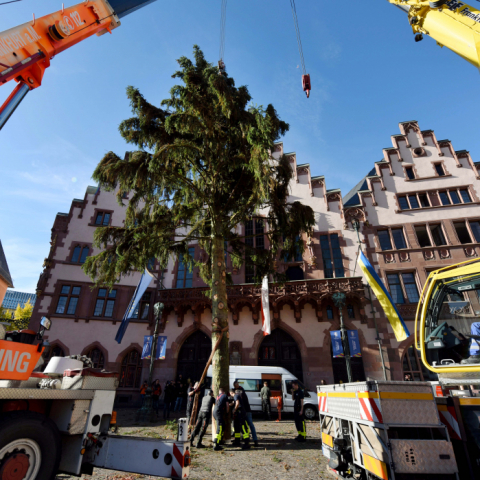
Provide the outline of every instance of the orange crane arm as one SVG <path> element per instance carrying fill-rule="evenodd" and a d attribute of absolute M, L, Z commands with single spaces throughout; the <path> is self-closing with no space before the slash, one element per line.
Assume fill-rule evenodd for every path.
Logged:
<path fill-rule="evenodd" d="M 19 83 L 14 90 L 0 108 L 0 130 L 4 125 L 29 91 L 40 86 L 46 69 L 50 66 L 50 61 L 55 55 L 64 51 L 85 39 L 95 34 L 99 36 L 111 31 L 120 25 L 120 20 L 107 0 L 86 0 L 81 3 L 42 17 L 12 28 L 0 33 L 0 85 L 13 80 Z"/>
<path fill-rule="evenodd" d="M 53 57 L 94 34 L 101 35 L 112 30 L 120 25 L 120 21 L 107 1 L 103 0 L 87 0 L 78 4 L 20 25 L 0 33 L 0 83 L 5 83 L 12 79 L 27 84 L 30 90 L 40 86 L 45 69 L 50 65 L 50 61 Z"/>

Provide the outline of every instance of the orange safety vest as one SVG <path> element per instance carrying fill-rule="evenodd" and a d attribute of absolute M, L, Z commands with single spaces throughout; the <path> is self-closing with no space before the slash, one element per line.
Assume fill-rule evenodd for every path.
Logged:
<path fill-rule="evenodd" d="M 146 394 L 146 387 L 144 386 L 142 386 L 140 390 L 140 394 Z"/>

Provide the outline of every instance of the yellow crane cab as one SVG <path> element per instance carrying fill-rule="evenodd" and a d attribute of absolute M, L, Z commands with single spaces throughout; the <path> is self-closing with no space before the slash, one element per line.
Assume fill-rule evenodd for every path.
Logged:
<path fill-rule="evenodd" d="M 431 272 L 424 286 L 422 293 L 422 299 L 417 308 L 415 335 L 416 348 L 420 350 L 422 361 L 427 368 L 439 375 L 439 381 L 444 384 L 480 384 L 480 258 L 450 266 Z"/>

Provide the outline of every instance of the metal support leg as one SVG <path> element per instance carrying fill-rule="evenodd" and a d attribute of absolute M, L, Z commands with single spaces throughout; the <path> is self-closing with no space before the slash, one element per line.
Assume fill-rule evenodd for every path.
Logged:
<path fill-rule="evenodd" d="M 29 87 L 26 83 L 20 82 L 15 88 L 0 108 L 0 131 L 11 116 L 29 91 Z"/>

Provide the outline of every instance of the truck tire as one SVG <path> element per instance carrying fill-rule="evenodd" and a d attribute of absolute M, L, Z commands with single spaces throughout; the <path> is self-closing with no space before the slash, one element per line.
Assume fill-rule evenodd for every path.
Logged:
<path fill-rule="evenodd" d="M 5 414 L 0 417 L 0 480 L 53 480 L 57 472 L 61 455 L 61 439 L 60 434 L 55 424 L 45 416 L 34 412 L 22 411 Z"/>
<path fill-rule="evenodd" d="M 306 419 L 310 420 L 314 420 L 315 419 L 317 415 L 317 411 L 315 407 L 311 405 L 305 405 L 304 408 L 304 412 L 303 412 Z"/>

